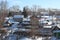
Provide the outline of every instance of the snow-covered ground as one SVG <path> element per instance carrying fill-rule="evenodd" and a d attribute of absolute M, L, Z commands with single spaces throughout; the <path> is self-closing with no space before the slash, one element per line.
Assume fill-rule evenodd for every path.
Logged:
<path fill-rule="evenodd" d="M 35 37 L 35 39 L 31 38 L 24 37 L 18 40 L 45 40 L 47 38 L 45 37 L 37 37 L 39 38 Z M 50 38 L 50 37 L 49 36 L 49 38 Z"/>
<path fill-rule="evenodd" d="M 44 38 L 40 37 L 38 38 L 36 39 L 38 40 L 42 40 Z"/>
<path fill-rule="evenodd" d="M 24 37 L 20 39 L 18 40 L 33 40 L 30 38 Z"/>

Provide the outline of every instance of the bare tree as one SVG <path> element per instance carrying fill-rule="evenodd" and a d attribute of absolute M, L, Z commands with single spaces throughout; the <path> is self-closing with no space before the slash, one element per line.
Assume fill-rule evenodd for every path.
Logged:
<path fill-rule="evenodd" d="M 14 5 L 8 9 L 10 10 L 8 11 L 19 12 L 20 10 L 20 9 L 19 5 Z"/>
<path fill-rule="evenodd" d="M 25 6 L 23 9 L 22 15 L 23 13 L 24 17 L 26 17 L 31 14 L 29 13 L 31 12 L 29 8 L 27 7 L 29 6 Z"/>
<path fill-rule="evenodd" d="M 33 5 L 32 9 L 31 7 L 32 13 L 32 15 L 36 16 L 40 10 L 39 11 L 40 7 L 41 6 Z"/>
<path fill-rule="evenodd" d="M 27 15 L 31 15 L 31 8 L 30 10 L 29 6 L 25 6 L 25 9 L 27 13 Z"/>
<path fill-rule="evenodd" d="M 4 21 L 4 17 L 7 16 L 7 1 L 3 1 L 3 0 L 0 2 L 0 24 L 1 26 Z"/>

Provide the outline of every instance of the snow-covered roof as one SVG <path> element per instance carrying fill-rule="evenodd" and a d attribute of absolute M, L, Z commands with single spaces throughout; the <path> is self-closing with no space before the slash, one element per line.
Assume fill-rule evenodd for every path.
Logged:
<path fill-rule="evenodd" d="M 48 12 L 41 12 L 41 14 L 48 14 Z"/>
<path fill-rule="evenodd" d="M 6 20 L 10 19 L 8 18 L 10 17 L 5 17 Z"/>
<path fill-rule="evenodd" d="M 57 27 L 60 28 L 60 24 L 57 24 Z"/>
<path fill-rule="evenodd" d="M 53 33 L 60 32 L 60 30 L 56 30 L 54 31 L 53 32 Z"/>
<path fill-rule="evenodd" d="M 40 16 L 43 18 L 50 19 L 48 20 L 55 19 L 57 18 L 55 16 L 51 17 L 53 16 Z"/>
<path fill-rule="evenodd" d="M 24 37 L 20 39 L 18 40 L 33 40 L 30 38 Z"/>
<path fill-rule="evenodd" d="M 23 21 L 30 21 L 30 18 L 23 18 Z"/>
<path fill-rule="evenodd" d="M 24 18 L 24 16 L 22 15 L 14 15 L 14 18 Z"/>
<path fill-rule="evenodd" d="M 28 15 L 27 19 L 28 18 L 29 18 L 33 15 Z"/>
<path fill-rule="evenodd" d="M 52 28 L 52 26 L 42 26 L 45 28 Z"/>

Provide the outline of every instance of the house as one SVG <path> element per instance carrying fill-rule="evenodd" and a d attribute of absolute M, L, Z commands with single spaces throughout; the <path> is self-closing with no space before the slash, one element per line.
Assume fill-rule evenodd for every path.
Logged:
<path fill-rule="evenodd" d="M 48 14 L 49 13 L 44 13 L 42 17 L 41 15 L 41 18 L 39 20 L 39 25 L 42 26 L 44 27 L 42 28 L 52 28 L 50 27 L 55 26 L 56 21 L 56 17 L 54 15 L 53 17 Z"/>
<path fill-rule="evenodd" d="M 53 34 L 51 39 L 55 38 L 53 39 L 57 40 L 60 40 L 60 28 L 56 26 L 52 29 L 52 32 Z"/>
<path fill-rule="evenodd" d="M 30 18 L 23 18 L 22 25 L 26 26 L 30 25 Z"/>
<path fill-rule="evenodd" d="M 15 15 L 14 14 L 13 19 L 18 22 L 22 22 L 22 21 L 24 17 L 23 15 Z"/>
<path fill-rule="evenodd" d="M 52 26 L 52 21 L 48 19 L 47 20 L 43 18 L 39 20 L 39 26 L 43 26 L 43 28 L 51 28 Z"/>

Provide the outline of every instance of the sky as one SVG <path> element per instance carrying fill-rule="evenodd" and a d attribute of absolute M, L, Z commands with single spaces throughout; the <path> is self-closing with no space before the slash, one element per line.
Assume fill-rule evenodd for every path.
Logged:
<path fill-rule="evenodd" d="M 25 6 L 33 7 L 31 6 L 35 5 L 38 5 L 43 8 L 51 8 L 60 9 L 60 0 L 7 0 L 9 7 L 13 6 L 14 5 L 19 5 L 21 9 Z"/>

